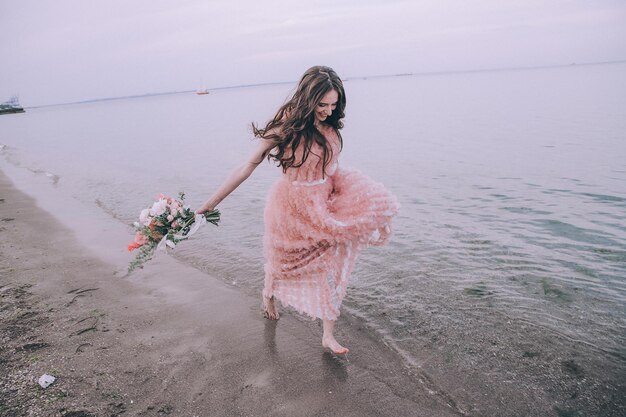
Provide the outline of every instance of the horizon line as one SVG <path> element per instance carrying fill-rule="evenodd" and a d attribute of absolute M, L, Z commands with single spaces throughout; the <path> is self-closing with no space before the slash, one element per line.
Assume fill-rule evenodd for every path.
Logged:
<path fill-rule="evenodd" d="M 626 59 L 619 60 L 563 64 L 543 65 L 519 67 L 505 67 L 474 69 L 415 72 L 388 74 L 349 76 L 341 79 L 344 81 L 398 77 L 424 76 L 454 74 L 488 72 L 512 71 L 517 70 L 531 70 L 553 68 L 559 68 L 577 66 L 588 66 L 626 63 Z M 83 104 L 105 101 L 124 100 L 142 98 L 156 96 L 160 96 L 189 93 L 195 92 L 197 90 L 177 90 L 175 91 L 136 94 L 123 96 L 105 97 L 66 102 L 28 106 L 24 106 L 24 109 L 31 109 L 60 106 Z M 258 83 L 234 85 L 207 88 L 208 91 L 236 89 L 241 88 L 249 88 L 275 85 L 292 84 L 298 82 L 291 80 L 288 81 L 264 82 Z"/>

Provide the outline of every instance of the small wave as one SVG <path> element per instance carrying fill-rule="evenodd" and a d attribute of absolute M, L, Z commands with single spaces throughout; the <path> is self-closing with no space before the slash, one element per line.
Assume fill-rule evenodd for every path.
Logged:
<path fill-rule="evenodd" d="M 616 196 L 600 194 L 588 193 L 579 193 L 579 195 L 590 197 L 598 201 L 603 202 L 611 202 L 626 203 L 626 198 Z"/>
<path fill-rule="evenodd" d="M 571 224 L 552 219 L 543 219 L 541 220 L 535 220 L 531 222 L 540 227 L 555 237 L 561 237 L 578 242 L 587 243 L 598 244 L 606 246 L 614 246 L 618 244 L 608 237 L 602 236 L 602 232 L 596 230 L 580 228 Z"/>
<path fill-rule="evenodd" d="M 115 219 L 120 221 L 126 223 L 123 218 L 120 217 L 114 210 L 110 208 L 98 198 L 97 197 L 94 201 L 95 205 L 101 209 L 107 214 Z"/>
<path fill-rule="evenodd" d="M 490 196 L 497 198 L 499 200 L 510 200 L 514 199 L 514 197 L 508 196 L 503 194 L 495 193 L 494 194 L 490 194 Z"/>
<path fill-rule="evenodd" d="M 50 179 L 53 185 L 57 185 L 61 178 L 59 175 L 48 172 L 40 169 L 36 169 L 28 168 L 29 171 L 37 175 L 43 175 Z"/>
<path fill-rule="evenodd" d="M 564 193 L 572 193 L 572 190 L 567 189 L 552 188 L 542 191 L 545 194 Z"/>
<path fill-rule="evenodd" d="M 626 263 L 626 250 L 618 250 L 607 248 L 601 247 L 599 248 L 591 248 L 591 251 L 597 254 L 604 259 L 608 261 L 619 263 Z"/>
<path fill-rule="evenodd" d="M 10 157 L 11 157 L 15 150 L 15 148 L 9 145 L 4 144 L 0 144 L 0 154 L 6 156 L 8 161 Z"/>
<path fill-rule="evenodd" d="M 552 212 L 545 211 L 541 210 L 538 210 L 527 207 L 520 207 L 506 206 L 508 207 L 503 207 L 500 209 L 504 210 L 518 214 L 526 214 L 547 215 L 552 214 Z"/>

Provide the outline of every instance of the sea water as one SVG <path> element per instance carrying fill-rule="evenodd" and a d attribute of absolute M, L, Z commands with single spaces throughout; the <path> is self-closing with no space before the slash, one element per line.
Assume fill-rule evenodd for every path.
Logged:
<path fill-rule="evenodd" d="M 553 354 L 564 346 L 579 353 L 578 363 L 623 370 L 626 352 L 626 63 L 548 68 L 350 79 L 345 82 L 347 104 L 341 165 L 359 169 L 384 184 L 398 196 L 401 206 L 390 245 L 363 251 L 353 275 L 343 310 L 361 319 L 368 328 L 411 363 L 427 367 L 433 351 L 442 350 L 447 363 L 469 367 L 500 343 L 531 358 L 542 348 Z M 1 164 L 47 178 L 50 187 L 69 202 L 78 201 L 129 225 L 161 192 L 175 197 L 182 190 L 193 208 L 202 203 L 238 164 L 244 162 L 256 145 L 250 131 L 250 122 L 265 123 L 294 89 L 291 84 L 216 90 L 203 97 L 190 93 L 27 109 L 25 114 L 0 117 Z M 219 228 L 207 228 L 176 249 L 175 257 L 248 292 L 258 292 L 263 284 L 262 233 L 265 195 L 281 171 L 268 162 L 219 206 L 223 216 Z"/>

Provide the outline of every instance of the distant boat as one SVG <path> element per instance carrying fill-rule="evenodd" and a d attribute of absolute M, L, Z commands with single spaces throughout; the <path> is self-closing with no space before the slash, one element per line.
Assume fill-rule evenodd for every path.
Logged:
<path fill-rule="evenodd" d="M 19 100 L 18 96 L 12 96 L 9 100 L 1 104 L 0 105 L 0 114 L 21 113 L 25 112 L 24 108 L 19 104 Z"/>
<path fill-rule="evenodd" d="M 205 95 L 209 94 L 209 92 L 207 88 L 205 86 L 204 81 L 203 79 L 202 85 L 203 86 L 196 90 L 196 94 L 199 95 Z"/>

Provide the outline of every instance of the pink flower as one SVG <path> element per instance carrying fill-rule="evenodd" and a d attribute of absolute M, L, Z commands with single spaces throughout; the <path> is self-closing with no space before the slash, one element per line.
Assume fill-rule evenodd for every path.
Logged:
<path fill-rule="evenodd" d="M 128 250 L 129 252 L 142 246 L 147 243 L 148 243 L 148 238 L 138 231 L 135 236 L 134 241 L 128 245 Z"/>

